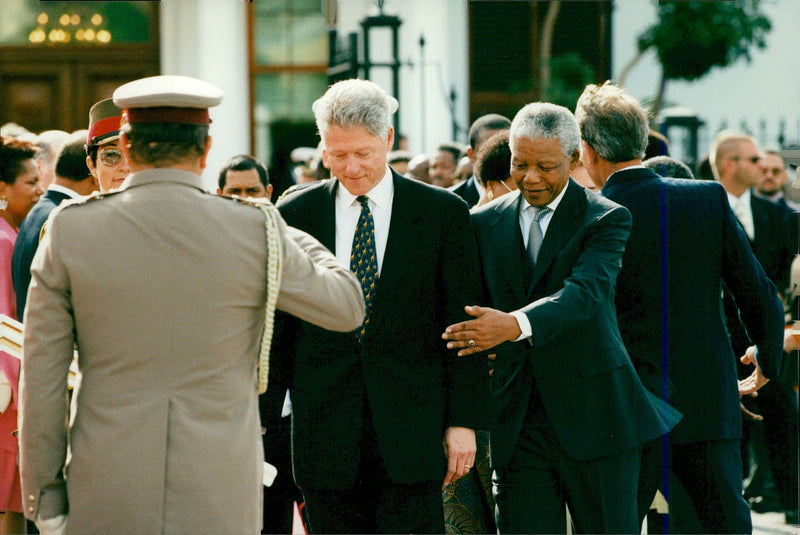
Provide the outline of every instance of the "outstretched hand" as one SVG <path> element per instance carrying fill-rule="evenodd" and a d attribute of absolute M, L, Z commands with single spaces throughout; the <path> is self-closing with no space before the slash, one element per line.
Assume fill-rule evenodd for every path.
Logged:
<path fill-rule="evenodd" d="M 738 388 L 740 397 L 747 395 L 756 396 L 758 390 L 764 386 L 769 380 L 762 373 L 755 356 L 755 346 L 751 346 L 747 348 L 745 355 L 739 359 L 744 364 L 753 364 L 755 368 L 752 374 L 748 377 L 742 380 L 738 381 Z"/>
<path fill-rule="evenodd" d="M 447 342 L 447 349 L 459 349 L 458 356 L 465 356 L 490 349 L 504 342 L 515 340 L 520 336 L 521 332 L 516 318 L 509 314 L 492 308 L 475 306 L 465 306 L 465 311 L 476 319 L 465 321 L 448 326 L 442 336 Z"/>

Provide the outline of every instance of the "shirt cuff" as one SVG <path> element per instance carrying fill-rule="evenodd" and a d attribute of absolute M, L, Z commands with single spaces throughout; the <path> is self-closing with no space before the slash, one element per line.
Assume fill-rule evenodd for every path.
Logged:
<path fill-rule="evenodd" d="M 516 319 L 521 332 L 520 336 L 512 342 L 517 342 L 522 340 L 529 339 L 532 335 L 532 328 L 529 320 L 527 316 L 521 311 L 517 310 L 509 313 Z"/>

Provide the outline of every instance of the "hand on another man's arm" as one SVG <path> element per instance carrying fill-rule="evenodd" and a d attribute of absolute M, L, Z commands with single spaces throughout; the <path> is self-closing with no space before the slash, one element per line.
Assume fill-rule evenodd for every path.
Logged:
<path fill-rule="evenodd" d="M 448 326 L 442 336 L 447 342 L 447 349 L 458 349 L 458 356 L 464 356 L 488 350 L 505 342 L 518 339 L 522 332 L 516 318 L 512 315 L 492 308 L 475 306 L 465 306 L 465 312 L 476 319 L 464 321 Z"/>

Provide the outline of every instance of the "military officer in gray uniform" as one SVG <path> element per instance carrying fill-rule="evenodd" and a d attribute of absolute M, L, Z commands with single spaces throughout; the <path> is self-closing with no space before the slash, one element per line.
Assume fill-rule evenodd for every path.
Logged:
<path fill-rule="evenodd" d="M 126 122 L 119 145 L 133 172 L 118 191 L 58 208 L 32 264 L 32 281 L 26 313 L 21 403 L 21 472 L 25 514 L 45 533 L 259 533 L 262 516 L 262 448 L 257 400 L 269 366 L 264 354 L 269 345 L 270 317 L 276 308 L 329 329 L 348 332 L 360 326 L 364 315 L 362 291 L 358 280 L 312 237 L 287 226 L 271 205 L 261 208 L 207 193 L 200 178 L 211 144 L 208 109 L 223 100 L 220 88 L 189 77 L 157 76 L 124 84 L 113 94 Z M 78 350 L 82 381 L 68 429 L 67 376 L 74 346 Z"/>

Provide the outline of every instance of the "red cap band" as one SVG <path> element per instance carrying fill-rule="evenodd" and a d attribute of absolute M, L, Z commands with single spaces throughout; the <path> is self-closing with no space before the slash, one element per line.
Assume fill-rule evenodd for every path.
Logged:
<path fill-rule="evenodd" d="M 95 138 L 102 136 L 106 136 L 110 134 L 119 133 L 121 122 L 121 116 L 111 116 L 97 121 L 91 125 L 87 137 L 87 143 L 91 144 Z"/>
<path fill-rule="evenodd" d="M 211 122 L 209 114 L 207 109 L 170 107 L 152 107 L 148 108 L 131 108 L 123 110 L 123 119 L 131 124 L 142 123 L 177 123 L 203 125 Z"/>

